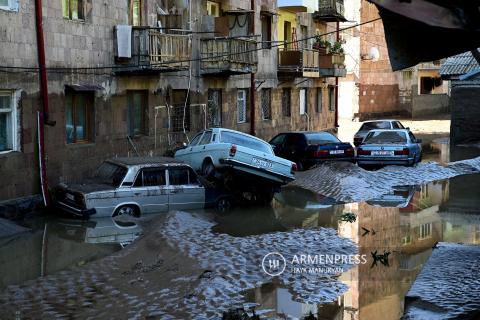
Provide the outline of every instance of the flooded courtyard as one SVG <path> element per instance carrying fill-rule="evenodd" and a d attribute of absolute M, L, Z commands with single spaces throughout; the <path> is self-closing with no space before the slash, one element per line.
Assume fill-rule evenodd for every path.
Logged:
<path fill-rule="evenodd" d="M 480 280 L 478 274 L 480 253 L 480 175 L 473 173 L 416 185 L 396 185 L 386 193 L 361 202 L 352 202 L 293 186 L 285 187 L 268 207 L 238 208 L 227 214 L 219 215 L 212 211 L 180 212 L 146 216 L 139 219 L 96 219 L 81 221 L 50 216 L 27 219 L 21 224 L 27 231 L 0 239 L 0 303 L 4 311 L 2 318 L 17 319 L 57 318 L 202 319 L 239 319 L 243 316 L 276 319 L 478 319 L 480 315 Z M 480 155 L 478 148 L 456 148 L 448 157 L 449 161 L 468 159 Z M 445 154 L 439 154 L 435 160 L 446 159 Z"/>

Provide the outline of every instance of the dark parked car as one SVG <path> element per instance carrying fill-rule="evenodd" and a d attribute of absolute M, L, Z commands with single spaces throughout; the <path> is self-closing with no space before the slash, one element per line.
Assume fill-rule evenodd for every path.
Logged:
<path fill-rule="evenodd" d="M 302 170 L 307 169 L 316 164 L 326 161 L 338 160 L 349 161 L 354 161 L 354 149 L 350 143 L 343 143 L 334 135 L 328 132 L 289 132 L 285 133 L 281 133 L 274 137 L 270 142 L 273 147 L 275 154 L 280 157 L 287 159 L 296 163 L 298 170 Z"/>
<path fill-rule="evenodd" d="M 359 130 L 354 136 L 354 144 L 357 148 L 360 145 L 367 134 L 370 130 L 379 129 L 404 129 L 404 127 L 399 120 L 374 120 L 372 121 L 365 121 L 362 125 Z"/>

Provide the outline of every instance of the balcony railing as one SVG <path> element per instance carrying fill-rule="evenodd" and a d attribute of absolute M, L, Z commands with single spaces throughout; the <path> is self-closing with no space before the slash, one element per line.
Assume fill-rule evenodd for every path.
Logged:
<path fill-rule="evenodd" d="M 293 77 L 314 77 L 316 78 L 320 76 L 319 71 L 319 54 L 318 50 L 306 49 L 301 50 L 279 50 L 278 55 L 278 73 L 280 76 Z"/>
<path fill-rule="evenodd" d="M 345 17 L 345 9 L 343 0 L 319 0 L 319 7 L 317 12 L 315 12 L 314 17 L 316 19 L 328 22 L 337 21 L 346 21 Z"/>
<path fill-rule="evenodd" d="M 158 28 L 144 27 L 133 27 L 131 38 L 131 58 L 122 58 L 116 57 L 116 65 L 123 67 L 115 69 L 117 73 L 159 72 L 187 70 L 189 67 L 189 61 L 191 58 L 191 45 L 190 36 L 178 31 L 179 34 L 170 34 L 162 33 L 162 29 Z M 114 36 L 115 42 L 118 37 Z"/>
<path fill-rule="evenodd" d="M 319 65 L 320 69 L 319 70 L 320 76 L 325 77 L 346 77 L 345 59 L 345 55 L 341 54 L 333 54 L 320 54 L 319 59 Z"/>
<path fill-rule="evenodd" d="M 246 39 L 234 38 L 216 38 L 212 39 L 201 39 L 201 71 L 202 75 L 229 75 L 255 73 L 257 69 L 257 64 L 258 60 L 256 51 L 257 45 L 256 41 Z"/>

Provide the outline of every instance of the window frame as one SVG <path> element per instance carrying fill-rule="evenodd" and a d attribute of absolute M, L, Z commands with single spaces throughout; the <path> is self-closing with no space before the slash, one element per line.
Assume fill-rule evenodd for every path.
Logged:
<path fill-rule="evenodd" d="M 12 152 L 20 151 L 19 126 L 19 115 L 17 105 L 17 96 L 15 90 L 6 90 L 0 89 L 0 96 L 5 96 L 9 97 L 10 107 L 6 108 L 0 109 L 0 113 L 5 113 L 10 114 L 11 130 L 10 135 L 11 133 L 11 144 L 12 148 L 10 149 L 0 150 L 0 154 L 4 154 Z"/>
<path fill-rule="evenodd" d="M 316 97 L 316 113 L 321 113 L 323 108 L 323 89 L 320 87 L 317 88 Z"/>
<path fill-rule="evenodd" d="M 149 115 L 148 94 L 148 90 L 127 90 L 127 119 L 128 133 L 129 137 L 148 136 L 149 134 Z M 141 106 L 142 110 L 141 115 L 141 127 L 138 133 L 135 133 L 135 124 L 136 122 L 135 115 L 134 96 L 137 94 L 141 94 Z"/>
<path fill-rule="evenodd" d="M 271 49 L 272 47 L 272 26 L 273 20 L 271 15 L 269 14 L 262 13 L 260 14 L 261 28 L 261 45 L 262 49 Z M 266 27 L 266 30 L 264 30 L 264 27 Z"/>
<path fill-rule="evenodd" d="M 283 88 L 282 93 L 282 115 L 285 117 L 291 117 L 291 104 L 292 88 L 288 87 L 290 88 Z M 283 98 L 288 97 L 288 102 Z M 288 92 L 288 93 L 286 96 L 285 94 Z"/>
<path fill-rule="evenodd" d="M 73 17 L 72 4 L 71 5 L 72 0 L 62 0 L 62 15 L 64 19 L 74 21 L 85 21 L 85 4 L 84 0 L 78 0 L 77 15 L 79 17 L 75 18 Z M 68 16 L 65 15 L 65 7 L 64 7 L 68 2 Z M 82 10 L 78 10 L 80 8 Z"/>
<path fill-rule="evenodd" d="M 128 17 L 128 21 L 131 26 L 142 26 L 143 14 L 143 1 L 141 0 L 129 0 Z M 138 24 L 134 24 L 134 14 L 133 16 L 134 10 L 134 1 L 138 1 L 139 3 L 139 11 Z"/>
<path fill-rule="evenodd" d="M 335 98 L 336 100 L 335 94 L 336 96 L 335 91 L 336 90 L 335 86 L 329 86 L 328 89 L 328 107 L 331 112 L 335 111 Z"/>
<path fill-rule="evenodd" d="M 237 123 L 247 123 L 248 121 L 247 113 L 248 109 L 247 105 L 248 101 L 248 89 L 237 89 L 236 101 L 237 107 Z M 241 107 L 242 107 L 244 112 L 243 111 L 244 116 L 241 120 L 240 116 L 240 101 L 244 101 L 243 105 Z M 241 92 L 244 93 L 244 96 L 242 100 L 239 99 L 239 95 Z"/>
<path fill-rule="evenodd" d="M 0 10 L 9 11 L 19 12 L 18 11 L 19 4 L 19 0 L 7 0 L 7 5 L 5 6 L 1 6 L 0 4 Z"/>
<path fill-rule="evenodd" d="M 271 120 L 272 120 L 273 116 L 272 115 L 272 89 L 270 88 L 263 88 L 261 91 L 261 108 L 262 120 L 266 121 Z M 263 104 L 266 102 L 269 114 L 265 116 L 264 108 Z M 268 101 L 264 101 L 266 98 Z"/>
<path fill-rule="evenodd" d="M 65 122 L 66 144 L 68 145 L 83 144 L 94 143 L 95 131 L 95 108 L 94 103 L 95 99 L 94 95 L 95 95 L 94 91 L 76 92 L 77 91 L 68 90 L 65 94 Z M 85 129 L 86 139 L 78 140 L 76 136 L 77 126 L 76 121 L 76 97 L 85 96 Z M 70 143 L 68 139 L 67 126 L 68 122 L 67 115 L 67 99 L 70 94 L 72 98 L 71 103 L 72 112 L 71 110 L 73 133 L 73 138 Z"/>

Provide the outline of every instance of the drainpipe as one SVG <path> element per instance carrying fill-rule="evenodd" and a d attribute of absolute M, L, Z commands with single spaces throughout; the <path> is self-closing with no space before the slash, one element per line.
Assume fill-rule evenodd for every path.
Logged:
<path fill-rule="evenodd" d="M 38 112 L 38 133 L 39 155 L 39 163 L 42 193 L 45 206 L 50 206 L 50 196 L 48 188 L 45 160 L 45 143 L 44 130 L 45 124 L 50 125 L 54 125 L 54 123 L 49 121 L 48 85 L 47 81 L 45 57 L 45 51 L 43 29 L 42 4 L 42 0 L 35 0 L 36 29 L 38 58 L 40 85 L 40 93 L 42 101 L 42 112 Z"/>
<path fill-rule="evenodd" d="M 338 106 L 339 86 L 339 81 L 338 77 L 339 76 L 335 77 L 335 128 L 337 128 L 339 127 L 338 120 L 339 113 Z M 340 39 L 339 30 L 339 21 L 337 21 L 336 24 L 336 39 L 337 43 Z"/>
<path fill-rule="evenodd" d="M 255 75 L 252 71 L 250 79 L 250 125 L 251 123 L 250 130 L 250 134 L 254 136 L 255 136 Z M 253 12 L 253 26 L 252 31 L 254 35 L 255 33 L 255 0 L 251 0 L 251 9 Z M 256 52 L 253 53 L 256 54 Z"/>

